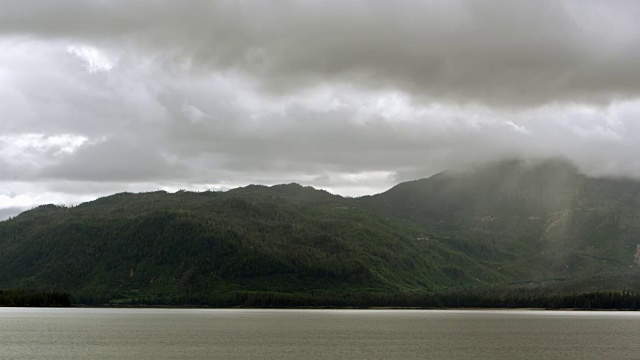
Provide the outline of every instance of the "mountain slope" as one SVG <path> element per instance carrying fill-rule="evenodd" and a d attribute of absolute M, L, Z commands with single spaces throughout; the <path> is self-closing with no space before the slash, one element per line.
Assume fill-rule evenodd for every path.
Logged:
<path fill-rule="evenodd" d="M 274 187 L 251 186 L 227 192 L 119 194 L 70 208 L 43 206 L 0 224 L 0 287 L 22 287 L 42 289 L 61 289 L 80 297 L 129 298 L 148 296 L 186 296 L 209 297 L 236 291 L 273 291 L 293 293 L 315 291 L 389 291 L 434 290 L 452 286 L 501 281 L 501 276 L 460 252 L 447 247 L 436 237 L 426 240 L 422 230 L 416 227 L 407 227 L 352 205 L 350 200 L 294 184 Z"/>
<path fill-rule="evenodd" d="M 345 198 L 295 184 L 268 187 L 254 185 L 225 192 L 117 194 L 70 208 L 45 205 L 0 223 L 0 288 L 24 288 L 69 292 L 83 303 L 124 302 L 236 304 L 238 293 L 246 298 L 255 292 L 289 294 L 317 300 L 316 304 L 325 304 L 327 299 L 364 296 L 368 294 L 419 294 L 472 288 L 485 289 L 531 288 L 557 292 L 640 288 L 640 268 L 633 263 L 640 230 L 640 183 L 630 180 L 596 179 L 581 174 L 572 164 L 559 160 L 531 162 L 513 160 L 497 163 L 462 172 L 445 172 L 429 178 L 400 184 L 384 193 L 356 199 Z"/>
<path fill-rule="evenodd" d="M 634 265 L 634 256 L 640 228 L 640 183 L 629 180 L 597 179 L 580 174 L 574 166 L 562 160 L 531 162 L 510 160 L 464 172 L 445 172 L 430 178 L 401 184 L 380 195 L 359 199 L 362 203 L 385 215 L 409 220 L 423 227 L 426 231 L 446 234 L 454 240 L 449 244 L 464 251 L 470 256 L 485 263 L 494 262 L 501 271 L 519 270 L 520 276 L 513 277 L 513 283 L 538 282 L 562 282 L 561 286 L 591 287 L 612 286 L 622 287 L 634 285 L 637 271 Z"/>

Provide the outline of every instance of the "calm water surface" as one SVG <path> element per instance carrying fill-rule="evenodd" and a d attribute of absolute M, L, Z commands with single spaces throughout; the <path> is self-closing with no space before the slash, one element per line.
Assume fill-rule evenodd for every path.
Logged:
<path fill-rule="evenodd" d="M 334 359 L 338 358 L 393 359 L 640 359 L 640 313 L 624 312 L 493 311 L 355 310 L 268 310 L 150 309 L 89 309 L 85 308 L 49 309 L 0 308 L 0 359 L 248 359 Z"/>

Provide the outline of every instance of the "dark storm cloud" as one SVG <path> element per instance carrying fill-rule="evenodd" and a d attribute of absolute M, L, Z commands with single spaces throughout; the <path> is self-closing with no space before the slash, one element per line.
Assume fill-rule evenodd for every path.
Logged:
<path fill-rule="evenodd" d="M 65 38 L 100 43 L 106 46 L 132 46 L 139 51 L 163 57 L 168 65 L 183 66 L 187 64 L 195 69 L 234 69 L 254 76 L 266 88 L 276 92 L 291 90 L 325 81 L 348 82 L 371 88 L 398 88 L 423 98 L 504 105 L 531 105 L 562 101 L 577 102 L 605 102 L 621 97 L 636 96 L 640 90 L 640 70 L 636 64 L 640 62 L 640 26 L 636 20 L 640 17 L 640 2 L 617 0 L 604 2 L 595 0 L 475 1 L 269 1 L 67 1 L 45 2 L 28 0 L 19 2 L 3 1 L 0 16 L 0 31 L 5 34 L 22 34 L 47 38 Z"/>

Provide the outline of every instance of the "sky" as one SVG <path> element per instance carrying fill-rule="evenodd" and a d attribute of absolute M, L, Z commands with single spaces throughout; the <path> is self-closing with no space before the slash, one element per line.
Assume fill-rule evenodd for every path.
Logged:
<path fill-rule="evenodd" d="M 127 1 L 123 0 L 0 0 L 0 220 L 45 203 L 72 205 L 117 192 L 132 191 L 222 190 L 254 183 L 267 185 L 295 182 L 347 196 L 379 193 L 402 181 L 430 176 L 443 170 L 514 157 L 565 157 L 589 175 L 640 178 L 640 13 L 640 1 L 628 0 L 341 0 L 182 0 Z"/>

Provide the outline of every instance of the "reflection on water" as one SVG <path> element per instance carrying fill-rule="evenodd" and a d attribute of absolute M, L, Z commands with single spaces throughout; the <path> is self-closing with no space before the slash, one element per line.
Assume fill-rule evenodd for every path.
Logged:
<path fill-rule="evenodd" d="M 346 358 L 393 359 L 640 359 L 640 313 L 624 312 L 498 311 L 376 310 L 221 310 L 199 309 L 102 309 L 86 308 L 42 309 L 0 308 L 0 358 L 119 359 L 204 359 L 219 358 L 242 359 L 248 358 L 297 359 L 309 358 L 324 359 Z"/>

